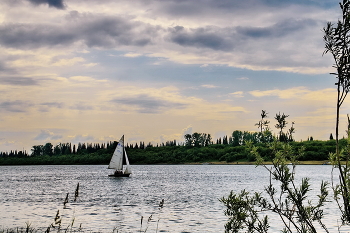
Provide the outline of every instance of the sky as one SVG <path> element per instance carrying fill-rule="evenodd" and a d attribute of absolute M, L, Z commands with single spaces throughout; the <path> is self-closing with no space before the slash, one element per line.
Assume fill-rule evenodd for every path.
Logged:
<path fill-rule="evenodd" d="M 148 142 L 155 144 L 175 140 L 182 142 L 184 134 L 197 132 L 210 134 L 214 140 L 225 135 L 230 136 L 234 130 L 249 131 L 258 131 L 256 124 L 260 119 L 261 110 L 267 110 L 273 134 L 277 134 L 275 115 L 280 112 L 289 115 L 287 129 L 295 122 L 295 140 L 306 140 L 311 136 L 316 140 L 326 140 L 335 132 L 336 100 L 336 78 L 331 75 L 333 62 L 331 55 L 324 55 L 323 28 L 327 22 L 336 22 L 341 16 L 338 1 L 329 0 L 119 0 L 1 0 L 0 7 L 0 151 L 21 150 L 30 150 L 33 145 L 43 145 L 48 142 L 54 144 L 69 142 L 76 144 L 80 142 L 101 143 L 117 140 L 124 134 L 127 143 Z M 340 136 L 345 135 L 346 114 L 350 112 L 350 103 L 347 99 L 341 109 L 341 120 Z"/>

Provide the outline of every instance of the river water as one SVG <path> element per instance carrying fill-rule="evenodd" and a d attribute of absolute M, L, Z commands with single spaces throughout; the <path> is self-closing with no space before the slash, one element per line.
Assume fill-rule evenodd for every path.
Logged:
<path fill-rule="evenodd" d="M 121 178 L 107 177 L 112 171 L 101 165 L 71 166 L 0 166 L 0 229 L 26 226 L 26 222 L 35 228 L 47 227 L 53 222 L 58 209 L 62 220 L 62 227 L 68 227 L 74 219 L 73 229 L 77 229 L 80 225 L 85 232 L 141 232 L 206 232 L 224 232 L 224 226 L 227 218 L 224 214 L 224 206 L 218 199 L 224 196 L 228 196 L 231 190 L 238 192 L 243 189 L 250 191 L 262 191 L 269 181 L 268 172 L 262 167 L 257 167 L 250 165 L 132 165 L 133 174 L 128 178 Z M 321 180 L 331 181 L 331 166 L 313 165 L 299 165 L 297 169 L 297 178 L 310 177 L 313 190 L 309 196 L 317 195 Z M 331 232 L 337 232 L 339 223 L 339 213 L 334 203 L 329 203 L 325 208 L 325 221 Z M 278 218 L 272 217 L 271 232 L 280 232 L 282 224 Z M 79 182 L 79 198 L 74 202 L 74 192 Z M 63 203 L 67 193 L 69 193 L 69 201 L 64 209 Z M 159 208 L 159 202 L 164 199 L 163 208 Z M 348 228 L 342 227 L 340 231 L 349 232 Z"/>

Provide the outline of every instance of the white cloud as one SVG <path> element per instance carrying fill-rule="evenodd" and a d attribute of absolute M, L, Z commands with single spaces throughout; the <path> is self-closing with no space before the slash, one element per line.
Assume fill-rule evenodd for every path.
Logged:
<path fill-rule="evenodd" d="M 239 98 L 244 97 L 243 92 L 244 91 L 239 91 L 231 93 L 230 94 L 231 96 L 236 97 L 241 97 Z"/>
<path fill-rule="evenodd" d="M 256 90 L 248 92 L 252 95 L 252 96 L 261 98 L 262 97 L 271 96 L 275 96 L 281 99 L 303 99 L 312 101 L 313 100 L 321 101 L 324 100 L 333 100 L 333 97 L 335 97 L 336 93 L 332 88 L 325 89 L 312 91 L 305 87 L 295 87 L 291 88 L 282 90 L 281 89 L 277 89 L 262 91 Z"/>
<path fill-rule="evenodd" d="M 73 57 L 75 58 L 67 59 L 61 59 L 53 63 L 52 62 L 52 66 L 72 66 L 77 63 L 84 62 L 85 60 L 83 58 L 79 57 Z"/>
<path fill-rule="evenodd" d="M 142 56 L 142 54 L 138 53 L 127 53 L 123 55 L 126 57 L 128 57 L 133 58 Z"/>
<path fill-rule="evenodd" d="M 201 85 L 201 87 L 212 89 L 213 88 L 219 88 L 219 87 L 214 85 L 208 84 L 203 84 L 205 85 Z"/>

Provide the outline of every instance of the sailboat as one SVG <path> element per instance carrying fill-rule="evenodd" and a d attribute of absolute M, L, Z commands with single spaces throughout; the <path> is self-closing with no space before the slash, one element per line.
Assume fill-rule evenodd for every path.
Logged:
<path fill-rule="evenodd" d="M 131 173 L 131 171 L 129 161 L 124 146 L 124 134 L 119 141 L 111 159 L 109 164 L 108 169 L 115 169 L 115 171 L 114 173 L 109 175 L 109 176 L 118 177 L 129 177 Z M 123 169 L 123 157 L 125 157 L 126 164 L 125 169 Z"/>

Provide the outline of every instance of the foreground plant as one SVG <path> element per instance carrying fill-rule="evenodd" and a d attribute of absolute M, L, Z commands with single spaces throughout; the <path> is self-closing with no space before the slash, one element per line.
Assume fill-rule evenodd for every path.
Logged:
<path fill-rule="evenodd" d="M 309 178 L 303 178 L 299 186 L 296 184 L 295 175 L 296 164 L 298 163 L 297 158 L 303 154 L 303 148 L 295 152 L 289 144 L 275 141 L 269 145 L 273 155 L 272 166 L 263 164 L 263 159 L 260 155 L 257 147 L 251 146 L 251 153 L 256 157 L 257 165 L 262 166 L 270 173 L 269 183 L 265 188 L 263 193 L 256 192 L 251 195 L 244 190 L 239 193 L 231 192 L 227 198 L 224 197 L 220 200 L 226 205 L 225 215 L 230 218 L 225 226 L 225 232 L 240 232 L 244 230 L 247 232 L 268 232 L 269 227 L 268 216 L 277 214 L 285 226 L 282 232 L 310 232 L 317 233 L 317 228 L 321 228 L 328 233 L 327 227 L 322 223 L 323 213 L 322 208 L 327 200 L 328 192 L 327 190 L 328 182 L 321 182 L 320 192 L 315 203 L 307 199 L 310 190 Z"/>
<path fill-rule="evenodd" d="M 334 60 L 334 64 L 333 66 L 337 72 L 331 73 L 337 77 L 337 81 L 335 84 L 337 88 L 336 123 L 336 153 L 330 156 L 333 166 L 339 170 L 339 185 L 333 186 L 334 194 L 336 200 L 342 213 L 342 224 L 350 224 L 350 191 L 349 186 L 350 178 L 350 171 L 348 163 L 349 161 L 349 155 L 348 151 L 341 151 L 339 144 L 339 132 L 340 108 L 344 101 L 350 89 L 350 0 L 344 0 L 339 4 L 342 11 L 342 18 L 335 24 L 328 22 L 326 26 L 323 30 L 324 34 L 325 49 L 324 54 L 328 53 L 332 55 Z"/>
<path fill-rule="evenodd" d="M 150 223 L 153 219 L 153 218 L 156 213 L 152 214 L 148 217 L 148 218 L 145 229 L 143 231 L 142 227 L 143 221 L 143 216 L 141 216 L 141 222 L 140 229 L 139 233 L 140 232 L 146 233 L 148 229 Z M 160 219 L 160 215 L 163 207 L 164 207 L 164 199 L 162 199 L 159 204 L 158 207 L 158 218 L 156 228 L 156 233 L 158 232 L 159 223 Z"/>
<path fill-rule="evenodd" d="M 334 195 L 334 198 L 337 204 L 340 211 L 341 211 L 341 215 L 342 225 L 350 225 L 350 192 L 349 194 L 350 186 L 350 169 L 349 165 L 350 153 L 350 119 L 348 115 L 348 128 L 347 132 L 348 136 L 347 141 L 347 145 L 337 153 L 330 153 L 330 162 L 333 166 L 332 173 L 332 187 Z M 336 183 L 334 179 L 334 169 L 338 169 L 339 173 L 339 183 Z"/>

